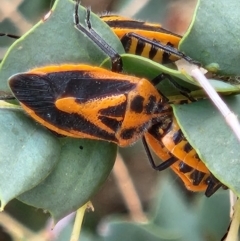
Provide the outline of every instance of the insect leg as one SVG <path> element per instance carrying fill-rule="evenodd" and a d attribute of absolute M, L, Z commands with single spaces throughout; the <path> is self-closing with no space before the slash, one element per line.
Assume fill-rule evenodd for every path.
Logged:
<path fill-rule="evenodd" d="M 5 33 L 0 33 L 0 37 L 5 36 L 10 37 L 8 38 L 18 39 L 21 37 L 16 35 Z"/>
<path fill-rule="evenodd" d="M 158 171 L 162 171 L 166 169 L 176 162 L 177 160 L 178 162 L 178 159 L 172 156 L 172 157 L 162 163 L 158 165 L 156 165 L 153 159 L 151 152 L 144 136 L 142 138 L 142 142 L 147 155 L 149 161 L 153 169 Z"/>
<path fill-rule="evenodd" d="M 74 18 L 75 20 L 75 27 L 82 32 L 88 36 L 100 49 L 110 57 L 112 64 L 112 71 L 115 72 L 121 72 L 122 70 L 122 60 L 120 55 L 109 45 L 108 45 L 106 41 L 104 40 L 92 29 L 90 20 L 90 16 L 91 12 L 90 9 L 87 9 L 86 20 L 88 30 L 80 24 L 79 19 L 78 10 L 80 1 L 78 0 L 76 1 Z"/>
<path fill-rule="evenodd" d="M 205 192 L 205 195 L 208 197 L 212 196 L 222 185 L 223 187 L 223 184 L 212 175 L 209 177 L 208 184 L 207 182 L 208 186 Z"/>

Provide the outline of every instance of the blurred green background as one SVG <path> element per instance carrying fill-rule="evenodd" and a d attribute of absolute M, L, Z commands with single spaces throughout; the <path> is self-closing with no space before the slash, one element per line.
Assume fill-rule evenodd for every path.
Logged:
<path fill-rule="evenodd" d="M 151 169 L 141 143 L 137 143 L 133 146 L 119 150 L 120 155 L 117 161 L 125 163 L 129 174 L 127 180 L 123 174 L 125 170 L 121 167 L 115 168 L 105 184 L 92 201 L 95 211 L 86 213 L 84 221 L 82 240 L 157 240 L 202 240 L 211 241 L 220 240 L 226 231 L 229 223 L 229 195 L 228 191 L 219 190 L 214 196 L 208 199 L 201 193 L 197 194 L 187 191 L 181 181 L 170 170 L 159 173 Z M 85 6 L 91 6 L 92 11 L 100 14 L 115 13 L 143 20 L 161 23 L 165 28 L 180 34 L 184 34 L 190 22 L 196 4 L 196 0 L 109 0 L 86 0 L 81 2 Z M 52 231 L 49 223 L 49 215 L 40 210 L 25 205 L 14 199 L 6 208 L 6 212 L 0 214 L 0 241 L 13 240 L 69 240 L 71 229 L 72 221 L 66 220 Z M 0 0 L 0 32 L 22 35 L 41 19 L 51 8 L 53 1 L 49 0 L 11 0 Z M 0 59 L 2 59 L 8 48 L 14 40 L 4 37 L 0 37 Z M 144 218 L 145 214 L 150 221 L 143 225 L 136 222 L 137 216 L 141 222 Z M 136 199 L 138 194 L 140 200 L 140 206 L 144 210 L 143 214 L 137 206 Z M 134 184 L 134 190 L 138 193 L 134 194 L 129 186 L 129 181 Z M 124 195 L 131 204 L 126 202 Z"/>

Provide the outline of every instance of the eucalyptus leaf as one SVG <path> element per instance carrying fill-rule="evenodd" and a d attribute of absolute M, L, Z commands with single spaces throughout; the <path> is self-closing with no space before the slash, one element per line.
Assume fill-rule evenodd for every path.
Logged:
<path fill-rule="evenodd" d="M 11 200 L 22 193 L 36 186 L 46 178 L 55 166 L 59 159 L 60 155 L 60 143 L 53 135 L 49 135 L 49 132 L 29 119 L 26 115 L 19 111 L 5 110 L 1 108 L 0 121 L 0 163 L 1 167 L 0 172 L 0 187 L 1 209 Z"/>
<path fill-rule="evenodd" d="M 116 156 L 116 145 L 101 141 L 81 140 L 65 138 L 61 141 L 62 145 L 59 162 L 54 170 L 40 185 L 18 197 L 19 200 L 30 205 L 47 210 L 51 214 L 54 219 L 55 223 L 68 214 L 76 210 L 88 201 L 90 197 L 96 193 L 108 176 L 113 166 Z"/>
<path fill-rule="evenodd" d="M 226 75 L 240 75 L 239 65 L 240 59 L 240 24 L 239 26 L 240 18 L 240 2 L 237 0 L 227 0 L 229 1 L 221 0 L 199 0 L 190 28 L 180 42 L 179 49 L 201 63 L 211 71 Z"/>

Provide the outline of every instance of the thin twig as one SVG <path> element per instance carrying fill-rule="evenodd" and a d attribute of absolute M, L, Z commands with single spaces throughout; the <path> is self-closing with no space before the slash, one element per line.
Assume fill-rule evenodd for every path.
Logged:
<path fill-rule="evenodd" d="M 80 236 L 81 228 L 83 220 L 84 215 L 86 210 L 88 207 L 90 203 L 91 202 L 87 202 L 87 203 L 77 210 L 76 215 L 76 216 L 72 232 L 71 236 L 70 241 L 78 241 Z"/>
<path fill-rule="evenodd" d="M 232 219 L 234 212 L 234 205 L 235 205 L 237 201 L 237 197 L 236 194 L 235 194 L 230 190 L 229 189 L 229 194 L 230 208 L 230 215 L 229 215 L 231 219 Z"/>
<path fill-rule="evenodd" d="M 6 229 L 8 233 L 17 240 L 31 240 L 40 241 L 44 239 L 44 238 L 41 234 L 37 233 L 34 232 L 29 229 L 13 218 L 5 212 L 1 212 L 0 215 L 0 225 L 4 227 L 5 231 Z"/>
<path fill-rule="evenodd" d="M 238 233 L 240 222 L 240 199 L 238 199 L 234 207 L 234 213 L 231 224 L 228 234 L 225 240 L 226 241 L 238 241 Z"/>
<path fill-rule="evenodd" d="M 116 180 L 116 182 L 120 190 L 125 203 L 127 208 L 128 208 L 132 221 L 133 220 L 137 222 L 146 222 L 147 218 L 143 211 L 140 199 L 137 193 L 131 178 L 122 158 L 118 153 L 116 160 L 113 170 L 113 173 Z"/>

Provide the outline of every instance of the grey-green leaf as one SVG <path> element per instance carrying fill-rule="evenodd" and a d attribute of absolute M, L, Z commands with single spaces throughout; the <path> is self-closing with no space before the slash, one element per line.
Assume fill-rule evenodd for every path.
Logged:
<path fill-rule="evenodd" d="M 12 199 L 37 185 L 49 175 L 59 159 L 60 153 L 60 144 L 57 139 L 48 133 L 48 131 L 31 121 L 23 112 L 1 109 L 0 120 L 0 163 L 1 167 L 0 172 L 0 190 L 1 206 L 2 208 Z"/>
<path fill-rule="evenodd" d="M 191 25 L 188 31 L 181 41 L 179 46 L 180 50 L 184 52 L 188 55 L 197 60 L 209 69 L 220 74 L 229 75 L 239 75 L 240 73 L 239 67 L 240 57 L 240 24 L 239 26 L 240 18 L 240 1 L 236 0 L 227 0 L 229 1 L 221 0 L 199 0 L 199 2 Z"/>
<path fill-rule="evenodd" d="M 55 221 L 56 222 L 68 214 L 74 211 L 86 203 L 89 199 L 99 188 L 106 179 L 112 169 L 116 155 L 116 145 L 101 141 L 96 142 L 91 140 L 86 141 L 74 139 L 66 138 L 62 140 L 62 145 L 60 161 L 54 170 L 40 185 L 18 197 L 18 199 L 30 205 L 41 208 L 50 212 Z"/>

